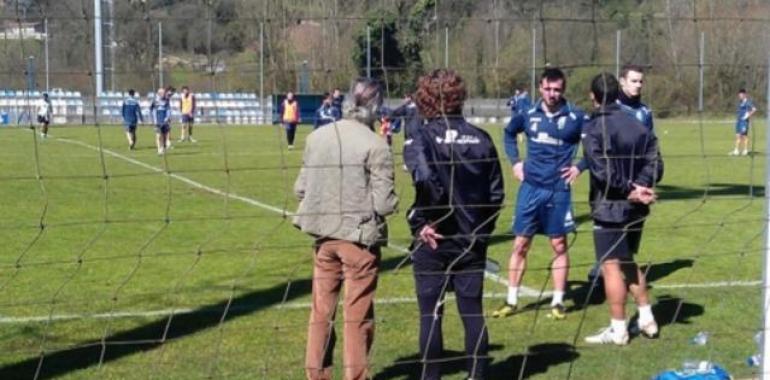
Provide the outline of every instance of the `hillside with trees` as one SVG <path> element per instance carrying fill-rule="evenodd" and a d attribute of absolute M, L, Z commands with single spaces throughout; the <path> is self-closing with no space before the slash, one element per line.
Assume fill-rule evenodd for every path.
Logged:
<path fill-rule="evenodd" d="M 535 64 L 539 69 L 546 65 L 564 66 L 570 73 L 570 97 L 583 98 L 588 79 L 599 70 L 615 72 L 616 34 L 621 31 L 621 62 L 645 65 L 649 68 L 647 97 L 660 114 L 693 112 L 698 104 L 700 36 L 704 34 L 704 100 L 709 111 L 720 112 L 730 111 L 737 88 L 745 87 L 757 95 L 764 93 L 769 39 L 770 3 L 760 0 L 409 0 L 114 0 L 113 18 L 103 4 L 105 24 L 105 59 L 110 70 L 107 88 L 149 90 L 158 84 L 158 29 L 163 28 L 163 68 L 168 82 L 185 83 L 204 91 L 258 91 L 261 72 L 267 93 L 295 90 L 306 79 L 310 92 L 320 92 L 336 86 L 345 87 L 353 76 L 366 74 L 367 42 L 371 48 L 371 74 L 384 80 L 392 96 L 400 96 L 412 89 L 418 75 L 428 69 L 443 66 L 446 60 L 467 79 L 472 97 L 507 97 L 514 87 L 529 87 L 532 61 L 532 36 L 535 32 Z M 49 30 L 51 78 L 54 87 L 75 88 L 88 93 L 93 86 L 93 0 L 5 0 L 1 8 L 5 31 L 20 23 L 36 23 L 39 29 L 47 18 Z M 0 52 L 4 81 L 11 87 L 23 87 L 27 56 L 35 56 L 38 82 L 42 71 L 42 41 L 5 40 Z M 260 64 L 262 40 L 264 44 L 264 68 Z"/>

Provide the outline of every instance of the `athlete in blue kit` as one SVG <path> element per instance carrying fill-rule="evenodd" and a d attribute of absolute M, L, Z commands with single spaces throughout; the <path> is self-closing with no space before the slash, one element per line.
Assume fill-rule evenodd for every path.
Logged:
<path fill-rule="evenodd" d="M 554 253 L 552 272 L 554 287 L 550 316 L 556 319 L 565 319 L 564 295 L 568 274 L 569 260 L 567 254 L 568 247 L 566 235 L 576 229 L 572 211 L 570 185 L 582 171 L 572 163 L 581 138 L 581 132 L 585 114 L 562 97 L 567 83 L 564 73 L 558 68 L 547 68 L 541 76 L 539 88 L 541 98 L 527 111 L 513 117 L 504 130 L 504 140 L 506 153 L 513 167 L 513 174 L 521 183 L 517 197 L 513 231 L 516 236 L 509 264 L 509 287 L 506 303 L 493 313 L 493 317 L 499 318 L 513 315 L 517 309 L 519 288 L 526 266 L 526 257 L 535 234 L 542 234 L 548 237 Z M 520 159 L 516 136 L 520 133 L 525 133 L 527 144 L 527 160 Z"/>

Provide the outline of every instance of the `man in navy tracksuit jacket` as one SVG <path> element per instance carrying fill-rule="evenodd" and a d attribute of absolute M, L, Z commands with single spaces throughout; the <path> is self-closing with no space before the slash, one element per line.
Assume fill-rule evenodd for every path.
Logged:
<path fill-rule="evenodd" d="M 482 306 L 483 276 L 488 241 L 504 198 L 503 178 L 496 149 L 489 135 L 484 131 L 466 122 L 461 114 L 466 92 L 462 79 L 451 70 L 436 70 L 420 79 L 414 99 L 426 123 L 414 129 L 404 148 L 404 160 L 412 176 L 415 188 L 415 200 L 407 215 L 410 228 L 416 239 L 412 251 L 413 266 L 420 317 L 420 329 L 421 379 L 439 379 L 443 348 L 442 328 L 443 302 L 447 291 L 453 289 L 457 298 L 457 304 L 465 331 L 465 355 L 459 359 L 465 361 L 469 379 L 482 379 L 486 376 L 489 363 L 488 350 L 488 337 Z"/>
<path fill-rule="evenodd" d="M 136 143 L 136 130 L 138 122 L 143 122 L 143 118 L 140 105 L 138 101 L 135 97 L 135 92 L 133 89 L 129 89 L 128 94 L 129 96 L 123 101 L 122 108 L 122 116 L 124 123 L 124 129 L 125 129 L 129 145 L 129 150 L 133 150 Z"/>
<path fill-rule="evenodd" d="M 581 172 L 572 162 L 579 144 L 582 127 L 585 117 L 584 113 L 563 98 L 563 93 L 566 87 L 566 79 L 563 72 L 556 68 L 547 68 L 541 76 L 540 85 L 541 99 L 527 112 L 514 116 L 504 130 L 505 149 L 516 177 L 522 182 L 517 197 L 513 231 L 515 238 L 509 264 L 509 287 L 506 301 L 492 316 L 498 318 L 514 315 L 517 309 L 519 288 L 526 266 L 526 257 L 535 234 L 543 234 L 549 238 L 554 255 L 551 266 L 554 286 L 550 316 L 557 320 L 566 318 L 563 298 L 567 281 L 569 262 L 567 254 L 567 234 L 575 230 L 571 201 L 571 184 Z M 527 158 L 523 162 L 519 155 L 516 136 L 520 133 L 525 134 L 527 143 Z"/>
<path fill-rule="evenodd" d="M 596 110 L 583 130 L 584 159 L 588 164 L 590 172 L 590 195 L 591 215 L 594 222 L 594 242 L 597 260 L 602 266 L 605 291 L 610 308 L 611 319 L 610 326 L 591 336 L 585 337 L 586 343 L 623 345 L 628 343 L 629 337 L 624 310 L 628 290 L 633 294 L 639 310 L 638 326 L 642 336 L 656 337 L 659 330 L 654 318 L 648 297 L 645 278 L 634 261 L 634 254 L 638 251 L 644 221 L 649 213 L 649 205 L 657 198 L 653 187 L 663 176 L 663 164 L 655 134 L 615 102 L 618 97 L 618 82 L 611 74 L 603 73 L 594 78 L 592 85 L 592 96 Z"/>

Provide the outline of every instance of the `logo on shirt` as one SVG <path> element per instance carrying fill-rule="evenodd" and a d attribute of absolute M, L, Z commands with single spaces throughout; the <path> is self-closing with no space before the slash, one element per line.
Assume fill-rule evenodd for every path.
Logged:
<path fill-rule="evenodd" d="M 554 145 L 558 146 L 563 144 L 563 140 L 551 137 L 548 133 L 543 132 L 539 132 L 536 136 L 531 138 L 531 141 L 538 143 L 540 143 L 550 145 Z"/>
<path fill-rule="evenodd" d="M 479 144 L 480 140 L 478 137 L 470 135 L 459 135 L 458 131 L 449 129 L 445 132 L 445 136 L 443 138 L 436 135 L 436 142 L 439 144 Z"/>
<path fill-rule="evenodd" d="M 559 118 L 557 122 L 557 127 L 559 130 L 564 129 L 564 128 L 566 124 L 566 116 L 563 116 Z"/>

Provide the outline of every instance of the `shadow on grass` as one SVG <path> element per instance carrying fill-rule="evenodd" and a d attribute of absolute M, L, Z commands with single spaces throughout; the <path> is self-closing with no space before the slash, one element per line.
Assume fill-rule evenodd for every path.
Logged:
<path fill-rule="evenodd" d="M 568 297 L 573 298 L 574 306 L 568 308 L 568 312 L 572 312 L 581 310 L 586 307 L 603 304 L 605 300 L 605 294 L 601 280 L 599 279 L 592 291 L 592 281 L 569 281 L 569 287 Z M 692 267 L 694 261 L 691 259 L 677 259 L 672 261 L 647 265 L 641 267 L 641 272 L 646 273 L 647 285 L 654 288 L 653 283 L 658 280 L 664 278 L 681 269 Z M 549 300 L 542 300 L 532 307 L 533 308 L 541 306 L 550 302 Z"/>
<path fill-rule="evenodd" d="M 39 354 L 17 362 L 0 367 L 0 379 L 49 379 L 75 371 L 106 363 L 134 354 L 159 348 L 163 343 L 161 339 L 167 326 L 168 330 L 165 339 L 172 340 L 195 334 L 233 320 L 295 299 L 311 293 L 312 284 L 310 279 L 298 279 L 289 283 L 283 283 L 266 289 L 250 292 L 233 298 L 231 303 L 229 299 L 198 308 L 192 312 L 158 319 L 149 323 L 126 331 L 118 332 L 104 338 L 105 346 L 101 339 L 82 342 L 71 348 Z M 381 261 L 382 268 L 390 268 L 403 259 L 400 256 Z M 35 377 L 39 365 L 40 373 Z"/>
<path fill-rule="evenodd" d="M 709 197 L 728 196 L 764 197 L 764 186 L 760 185 L 725 183 L 710 183 L 708 186 L 708 193 Z M 665 185 L 658 185 L 657 188 L 660 192 L 660 200 L 701 199 L 705 193 L 706 187 L 697 188 L 693 188 Z"/>
<path fill-rule="evenodd" d="M 496 380 L 511 379 L 525 379 L 537 374 L 545 373 L 552 366 L 576 360 L 579 356 L 572 345 L 564 343 L 543 343 L 528 347 L 528 353 L 512 355 L 502 361 L 494 362 L 490 365 L 488 379 Z M 394 363 L 385 368 L 374 376 L 374 380 L 386 380 L 396 378 L 405 378 L 411 380 L 419 380 L 422 369 L 419 353 L 396 359 Z M 466 372 L 466 360 L 464 352 L 445 350 L 443 357 L 444 362 L 441 369 L 444 376 Z M 503 347 L 500 345 L 490 345 L 490 351 L 497 351 Z"/>

